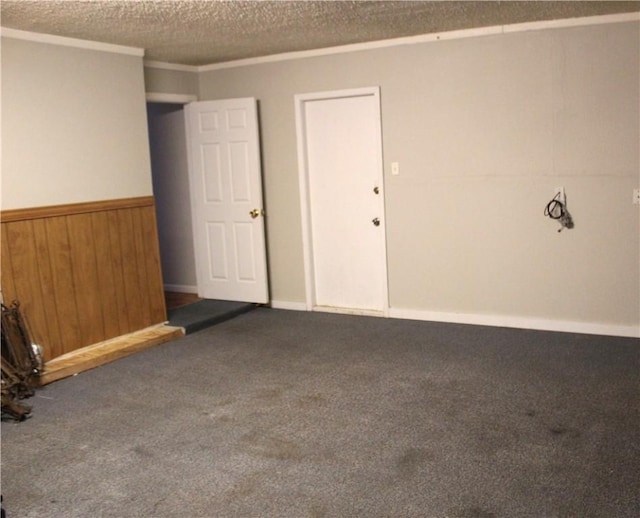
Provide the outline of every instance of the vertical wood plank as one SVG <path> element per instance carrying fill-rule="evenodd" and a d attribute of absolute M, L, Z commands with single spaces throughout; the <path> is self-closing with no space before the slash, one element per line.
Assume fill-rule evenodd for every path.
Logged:
<path fill-rule="evenodd" d="M 67 217 L 67 228 L 69 232 L 73 279 L 73 284 L 77 305 L 82 339 L 85 344 L 93 344 L 103 340 L 105 334 L 101 303 L 100 283 L 97 268 L 96 256 L 91 218 L 91 214 L 79 214 Z"/>
<path fill-rule="evenodd" d="M 165 322 L 167 318 L 162 275 L 159 246 L 156 214 L 154 206 L 146 207 L 140 209 L 142 216 L 142 228 L 143 236 L 146 252 L 145 256 L 147 285 L 150 299 L 151 324 Z"/>
<path fill-rule="evenodd" d="M 144 325 L 150 325 L 151 321 L 150 302 L 150 298 L 146 273 L 146 259 L 145 257 L 148 252 L 145 246 L 142 219 L 141 208 L 131 209 L 133 222 L 135 250 L 134 249 L 138 280 L 140 284 L 141 305 L 142 317 Z"/>
<path fill-rule="evenodd" d="M 98 280 L 105 334 L 103 339 L 109 339 L 118 336 L 120 332 L 116 300 L 117 302 L 116 286 L 114 280 L 113 265 L 112 256 L 110 248 L 110 241 L 108 217 L 106 212 L 96 212 L 91 214 L 94 244 L 96 253 L 96 266 L 98 273 Z"/>
<path fill-rule="evenodd" d="M 1 246 L 0 265 L 0 286 L 2 287 L 3 303 L 8 304 L 17 297 L 14 280 L 14 276 L 10 249 L 8 244 L 7 235 L 7 223 L 2 223 L 0 226 L 0 242 Z"/>
<path fill-rule="evenodd" d="M 45 218 L 45 224 L 49 249 L 49 255 L 55 295 L 55 304 L 61 339 L 60 346 L 52 353 L 52 357 L 67 353 L 85 345 L 82 341 L 78 311 L 75 294 L 69 238 L 67 230 L 66 216 Z"/>
<path fill-rule="evenodd" d="M 128 332 L 145 327 L 143 315 L 141 306 L 142 302 L 136 259 L 136 252 L 135 237 L 133 220 L 131 210 L 127 209 L 118 210 L 118 225 L 121 248 L 122 266 L 122 270 L 124 279 L 125 297 L 127 304 L 128 319 L 130 328 Z"/>
<path fill-rule="evenodd" d="M 113 273 L 113 281 L 116 294 L 115 304 L 119 328 L 119 334 L 124 334 L 134 327 L 129 322 L 129 315 L 127 309 L 127 303 L 122 250 L 119 228 L 119 220 L 118 211 L 108 211 L 106 214 L 108 223 L 109 243 L 109 250 Z"/>
<path fill-rule="evenodd" d="M 36 254 L 35 259 L 37 263 L 40 278 L 41 296 L 40 304 L 42 305 L 47 323 L 48 331 L 48 336 L 41 336 L 40 330 L 34 327 L 32 330 L 33 337 L 31 338 L 38 343 L 54 357 L 62 354 L 62 342 L 59 327 L 55 296 L 55 289 L 49 249 L 49 241 L 46 229 L 45 220 L 41 219 L 33 220 L 33 232 Z"/>
<path fill-rule="evenodd" d="M 42 294 L 37 259 L 37 253 L 34 238 L 33 225 L 32 221 L 19 221 L 8 224 L 7 229 L 7 243 L 11 253 L 16 297 L 20 303 L 22 312 L 34 333 L 43 341 L 48 342 L 49 338 L 48 324 L 42 301 Z"/>

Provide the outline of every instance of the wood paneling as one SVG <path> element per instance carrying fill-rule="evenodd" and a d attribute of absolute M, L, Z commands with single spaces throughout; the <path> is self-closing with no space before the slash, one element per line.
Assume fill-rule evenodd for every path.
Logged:
<path fill-rule="evenodd" d="M 5 211 L 1 213 L 2 245 L 1 249 L 2 287 L 5 301 L 19 300 L 37 341 L 43 346 L 45 361 L 96 343 L 140 330 L 167 321 L 160 265 L 154 202 L 153 197 L 143 197 L 31 209 Z"/>
<path fill-rule="evenodd" d="M 57 316 L 56 303 L 53 278 L 52 262 L 49 249 L 49 245 L 45 219 L 32 220 L 35 245 L 37 267 L 39 274 L 39 282 L 41 290 L 43 315 L 48 327 L 42 331 L 47 333 L 40 336 L 34 336 L 33 339 L 39 343 L 45 343 L 58 344 L 62 343 Z M 40 332 L 35 328 L 31 331 L 34 333 Z"/>
<path fill-rule="evenodd" d="M 59 343 L 51 342 L 46 347 L 50 355 L 44 357 L 51 358 L 56 357 L 70 350 L 74 350 L 83 346 L 80 331 L 80 314 L 77 309 L 73 278 L 73 271 L 70 250 L 69 238 L 65 216 L 59 216 L 44 219 L 47 232 L 47 238 L 53 283 L 54 302 L 56 310 L 56 318 L 60 331 L 61 338 Z M 2 224 L 3 227 L 9 224 Z"/>

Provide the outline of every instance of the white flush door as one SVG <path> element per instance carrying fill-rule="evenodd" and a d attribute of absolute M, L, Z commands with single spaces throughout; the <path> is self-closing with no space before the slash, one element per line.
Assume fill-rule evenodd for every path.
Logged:
<path fill-rule="evenodd" d="M 190 184 L 198 292 L 203 298 L 263 303 L 268 302 L 268 292 L 259 142 L 256 100 L 252 98 L 188 103 L 185 109 Z"/>
<path fill-rule="evenodd" d="M 362 89 L 299 95 L 295 97 L 298 131 L 298 146 L 307 278 L 307 304 L 311 309 L 369 314 L 385 314 L 388 310 L 381 134 L 379 88 Z"/>

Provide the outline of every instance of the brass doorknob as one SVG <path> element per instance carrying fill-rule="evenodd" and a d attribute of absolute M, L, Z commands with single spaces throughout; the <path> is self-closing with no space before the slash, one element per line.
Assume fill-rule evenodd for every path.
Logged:
<path fill-rule="evenodd" d="M 252 219 L 254 219 L 261 215 L 262 211 L 258 209 L 254 209 L 250 211 L 250 215 Z"/>
<path fill-rule="evenodd" d="M 379 218 L 374 218 L 372 221 L 372 222 L 376 227 L 380 225 L 380 221 Z"/>

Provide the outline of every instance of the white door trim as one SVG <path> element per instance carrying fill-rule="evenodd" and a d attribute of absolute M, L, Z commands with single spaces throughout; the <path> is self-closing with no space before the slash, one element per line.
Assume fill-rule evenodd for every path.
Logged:
<path fill-rule="evenodd" d="M 152 92 L 146 92 L 146 102 L 157 103 L 185 104 L 187 104 L 198 100 L 197 96 L 188 94 L 175 94 Z"/>
<path fill-rule="evenodd" d="M 327 99 L 336 99 L 352 97 L 373 96 L 376 101 L 379 115 L 380 111 L 380 87 L 365 87 L 361 88 L 310 93 L 295 95 L 294 100 L 295 107 L 299 181 L 303 250 L 305 277 L 305 300 L 307 312 L 316 309 L 316 299 L 313 262 L 313 250 L 311 234 L 311 211 L 309 181 L 308 159 L 306 149 L 306 126 L 304 106 L 305 102 Z M 382 256 L 384 278 L 383 297 L 383 316 L 389 317 L 388 282 L 386 235 L 383 241 L 383 258 Z M 382 157 L 382 138 L 381 121 L 379 117 L 376 129 L 376 138 Z M 379 184 L 383 186 L 383 160 L 380 159 L 377 169 L 377 174 L 379 178 Z M 371 314 L 373 313 L 361 310 L 360 314 Z M 345 310 L 346 313 L 354 314 L 354 310 Z"/>

